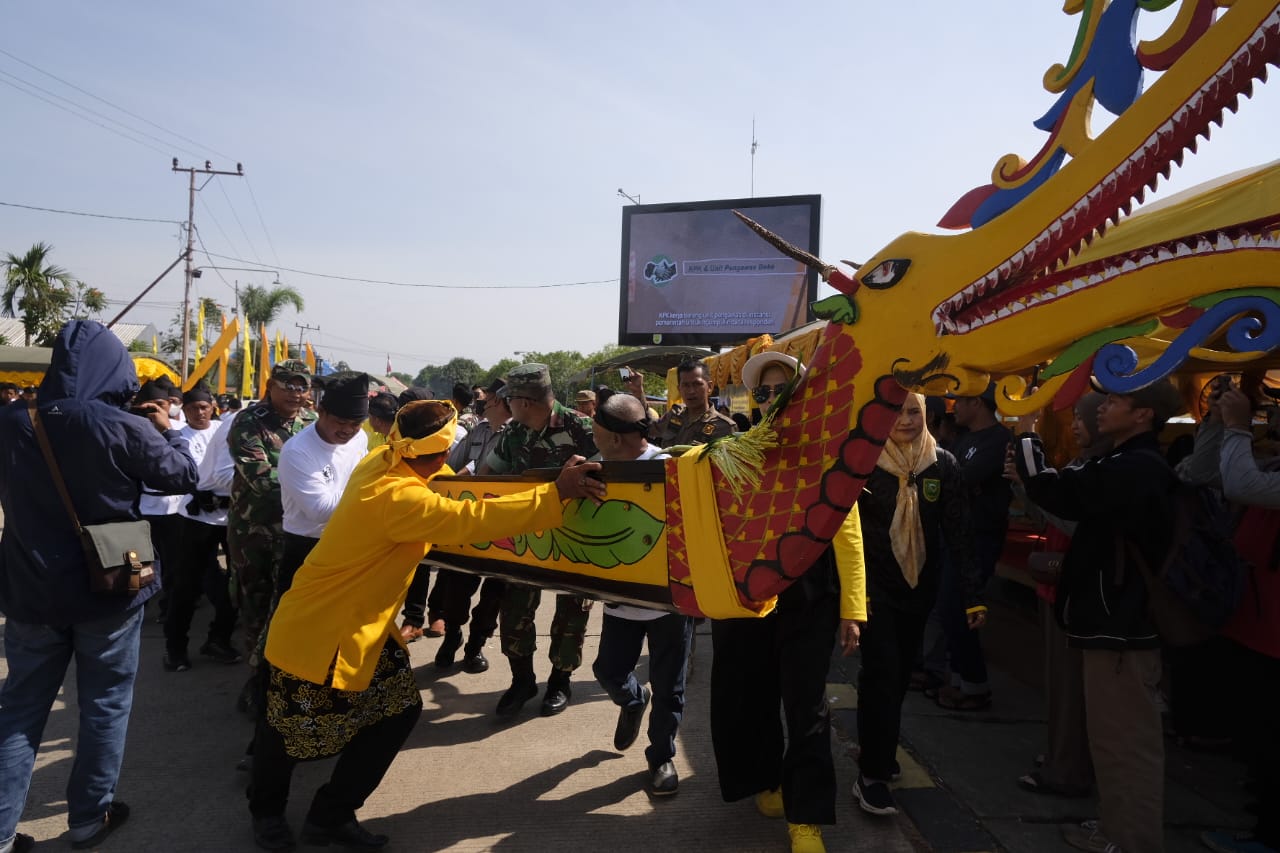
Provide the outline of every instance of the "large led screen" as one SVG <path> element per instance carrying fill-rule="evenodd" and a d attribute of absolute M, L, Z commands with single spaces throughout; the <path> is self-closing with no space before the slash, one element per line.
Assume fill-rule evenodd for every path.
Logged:
<path fill-rule="evenodd" d="M 731 213 L 738 209 L 790 243 L 818 256 L 820 195 L 795 196 L 623 207 L 619 343 L 626 345 L 672 344 L 705 345 L 731 344 L 765 333 L 779 335 L 810 321 L 809 305 L 817 296 L 817 273 L 777 251 Z"/>

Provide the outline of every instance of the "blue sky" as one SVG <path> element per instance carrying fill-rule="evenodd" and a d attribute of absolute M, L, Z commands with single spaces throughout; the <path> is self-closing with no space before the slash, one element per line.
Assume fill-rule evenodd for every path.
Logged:
<path fill-rule="evenodd" d="M 217 178 L 199 194 L 194 220 L 209 252 L 253 262 L 198 259 L 200 264 L 281 268 L 460 288 L 413 288 L 337 281 L 281 270 L 279 279 L 303 291 L 308 310 L 283 317 L 280 328 L 296 341 L 295 321 L 321 327 L 308 335 L 318 348 L 361 369 L 407 371 L 465 355 L 487 366 L 517 350 L 596 349 L 616 339 L 622 189 L 648 203 L 744 197 L 752 188 L 751 127 L 756 122 L 755 195 L 822 194 L 822 256 L 863 259 L 904 230 L 929 230 L 960 194 L 987 181 L 998 157 L 1013 151 L 1031 157 L 1045 139 L 1031 124 L 1054 100 L 1040 85 L 1045 68 L 1068 57 L 1077 22 L 1054 0 L 990 0 L 981 4 L 815 2 L 796 9 L 765 2 L 484 4 L 422 2 L 116 3 L 48 1 L 8 5 L 0 38 L 0 58 L 0 202 L 174 221 L 186 219 L 187 176 L 170 172 L 170 158 L 227 169 L 242 161 L 247 178 Z M 129 300 L 179 254 L 178 226 L 68 216 L 0 206 L 0 252 L 20 253 L 38 240 L 55 246 L 53 260 L 121 302 Z M 1278 157 L 1280 83 L 1257 91 L 1154 197 Z M 175 270 L 129 318 L 168 326 L 182 299 L 182 275 Z M 234 283 L 270 283 L 272 273 L 205 270 L 196 293 L 231 304 Z M 78 105 L 123 123 L 132 141 L 31 96 L 33 84 Z M 1142 17 L 1139 37 L 1156 36 L 1172 18 L 1172 10 Z M 602 284 L 537 289 L 475 290 L 480 285 L 541 285 L 602 280 Z"/>

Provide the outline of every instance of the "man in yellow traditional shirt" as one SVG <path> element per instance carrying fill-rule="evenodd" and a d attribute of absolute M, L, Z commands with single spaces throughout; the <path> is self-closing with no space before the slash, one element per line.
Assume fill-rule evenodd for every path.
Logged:
<path fill-rule="evenodd" d="M 456 501 L 438 495 L 428 487 L 429 480 L 446 469 L 445 459 L 455 437 L 456 411 L 448 401 L 414 401 L 401 409 L 385 446 L 359 463 L 320 540 L 297 573 L 271 621 L 266 646 L 265 694 L 258 719 L 252 780 L 248 790 L 255 842 L 265 850 L 288 850 L 296 844 L 284 815 L 292 771 L 298 761 L 340 755 L 330 780 L 316 792 L 302 829 L 302 842 L 372 849 L 383 847 L 389 839 L 363 829 L 354 814 L 376 788 L 419 717 L 423 705 L 395 620 L 418 564 L 433 543 L 466 544 L 543 530 L 562 524 L 562 501 L 577 498 L 602 499 L 605 485 L 585 475 L 601 466 L 571 457 L 556 481 L 517 494 L 478 501 Z"/>

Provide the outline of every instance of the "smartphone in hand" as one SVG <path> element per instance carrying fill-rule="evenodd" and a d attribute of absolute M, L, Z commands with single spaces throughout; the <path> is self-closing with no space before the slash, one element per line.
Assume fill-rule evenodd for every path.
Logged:
<path fill-rule="evenodd" d="M 627 382 L 631 380 L 635 373 L 630 368 L 624 367 L 619 370 L 620 377 L 623 382 Z"/>

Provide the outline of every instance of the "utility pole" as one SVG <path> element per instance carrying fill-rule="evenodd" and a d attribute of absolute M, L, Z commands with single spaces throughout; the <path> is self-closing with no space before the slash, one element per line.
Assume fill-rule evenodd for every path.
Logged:
<path fill-rule="evenodd" d="M 321 327 L 304 324 L 295 323 L 295 325 L 299 330 L 298 350 L 300 357 L 303 350 L 303 336 L 304 332 L 310 330 L 315 331 L 319 331 Z"/>
<path fill-rule="evenodd" d="M 756 138 L 755 125 L 755 118 L 753 114 L 752 125 L 752 140 L 750 149 L 751 159 L 751 176 L 750 191 L 751 197 L 754 197 L 754 161 L 759 144 Z"/>
<path fill-rule="evenodd" d="M 196 276 L 193 260 L 194 228 L 193 224 L 195 195 L 198 190 L 195 182 L 197 173 L 208 176 L 199 189 L 203 189 L 217 175 L 244 176 L 242 163 L 236 163 L 236 171 L 222 171 L 213 169 L 209 160 L 205 161 L 203 168 L 193 167 L 179 168 L 179 161 L 175 156 L 172 160 L 172 171 L 177 172 L 187 172 L 189 176 L 189 213 L 186 225 L 187 237 L 184 295 L 182 317 L 182 345 L 180 374 L 184 384 L 189 372 L 188 363 L 190 347 L 190 297 L 193 280 Z"/>

